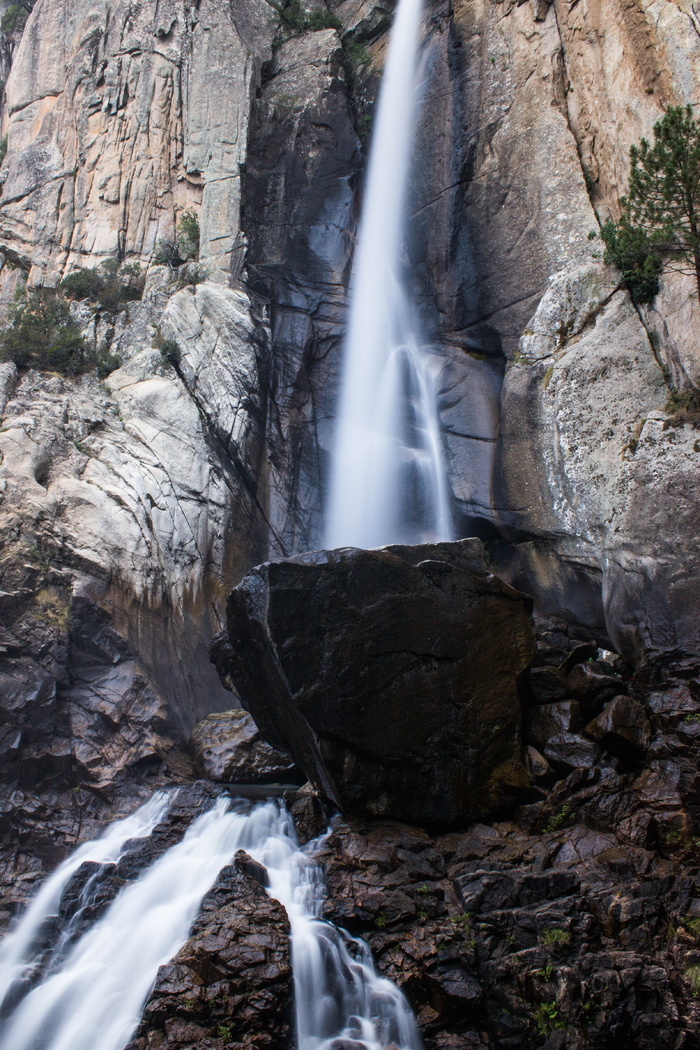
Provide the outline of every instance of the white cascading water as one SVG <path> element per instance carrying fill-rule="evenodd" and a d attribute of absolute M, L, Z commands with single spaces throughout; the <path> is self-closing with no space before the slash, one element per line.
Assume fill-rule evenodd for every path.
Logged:
<path fill-rule="evenodd" d="M 421 36 L 422 0 L 400 0 L 391 37 L 372 139 L 365 198 L 353 268 L 348 329 L 344 357 L 324 541 L 325 548 L 348 546 L 370 548 L 396 542 L 416 543 L 452 539 L 450 503 L 430 355 L 422 345 L 418 319 L 409 298 L 403 262 L 408 181 L 417 104 L 417 71 Z"/>
<path fill-rule="evenodd" d="M 229 800 L 222 799 L 207 813 L 193 821 L 184 838 L 123 889 L 101 917 L 84 933 L 50 974 L 18 1003 L 0 1029 L 0 1050 L 123 1050 L 136 1030 L 159 967 L 173 957 L 185 942 L 205 895 L 223 866 L 230 863 L 237 849 L 243 849 L 269 869 L 270 891 L 288 910 L 292 932 L 291 945 L 295 987 L 298 1050 L 332 1050 L 333 1039 L 351 1039 L 368 1050 L 382 1050 L 390 1044 L 397 1050 L 420 1050 L 421 1042 L 413 1016 L 403 995 L 392 983 L 376 975 L 367 946 L 317 917 L 324 894 L 320 866 L 297 847 L 291 817 L 275 802 L 262 803 L 247 813 L 231 810 Z"/>
<path fill-rule="evenodd" d="M 367 944 L 319 918 L 324 892 L 323 874 L 319 865 L 308 852 L 301 851 L 296 844 L 293 825 L 288 814 L 273 802 L 263 807 L 270 815 L 270 836 L 249 853 L 267 868 L 270 881 L 268 892 L 284 905 L 290 920 L 292 965 L 294 974 L 297 1050 L 334 1050 L 334 1040 L 351 1040 L 353 1045 L 368 1050 L 381 1050 L 390 1045 L 396 1050 L 420 1050 L 422 1044 L 410 1006 L 401 992 L 393 983 L 377 975 Z"/>
<path fill-rule="evenodd" d="M 84 843 L 69 856 L 46 881 L 30 904 L 17 925 L 0 943 L 0 1008 L 10 988 L 23 978 L 25 973 L 34 963 L 36 943 L 47 920 L 57 912 L 63 893 L 72 877 L 81 865 L 87 862 L 106 864 L 118 862 L 130 840 L 147 837 L 164 818 L 171 800 L 167 793 L 159 792 L 131 815 L 110 825 L 100 838 Z"/>

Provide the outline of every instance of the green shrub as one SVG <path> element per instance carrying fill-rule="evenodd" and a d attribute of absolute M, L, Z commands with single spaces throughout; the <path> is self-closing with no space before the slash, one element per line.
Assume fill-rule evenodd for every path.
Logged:
<path fill-rule="evenodd" d="M 571 934 L 563 929 L 553 928 L 543 932 L 542 937 L 542 943 L 547 946 L 552 947 L 564 947 L 569 945 L 571 941 Z"/>
<path fill-rule="evenodd" d="M 60 289 L 68 299 L 82 300 L 89 299 L 99 304 L 102 309 L 112 313 L 118 312 L 125 302 L 140 300 L 143 290 L 144 280 L 137 277 L 130 277 L 126 283 L 119 278 L 119 261 L 115 259 L 107 259 L 101 265 L 102 273 L 92 269 L 82 268 L 68 275 L 60 284 Z"/>
<path fill-rule="evenodd" d="M 96 361 L 96 371 L 98 378 L 103 379 L 121 366 L 121 361 L 118 355 L 103 347 L 98 353 Z"/>
<path fill-rule="evenodd" d="M 195 260 L 199 257 L 200 237 L 200 230 L 198 218 L 193 211 L 189 210 L 181 215 L 177 227 L 178 240 L 177 245 L 179 255 L 184 260 L 190 258 Z"/>
<path fill-rule="evenodd" d="M 66 276 L 60 283 L 59 287 L 66 298 L 76 300 L 96 299 L 103 292 L 105 285 L 105 279 L 95 270 L 87 268 L 81 268 Z"/>
<path fill-rule="evenodd" d="M 690 986 L 693 997 L 696 998 L 700 997 L 700 965 L 695 964 L 688 967 L 685 971 L 684 976 Z"/>
<path fill-rule="evenodd" d="M 543 833 L 548 833 L 557 830 L 567 822 L 571 815 L 571 808 L 567 803 L 555 814 L 553 814 L 543 827 Z M 550 368 L 545 376 L 545 388 L 547 386 L 553 370 L 550 366 Z"/>
<path fill-rule="evenodd" d="M 8 141 L 7 136 L 3 136 L 0 140 L 0 165 L 3 163 L 7 154 L 8 145 Z"/>
<path fill-rule="evenodd" d="M 34 6 L 35 0 L 20 0 L 20 3 L 12 3 L 6 8 L 4 13 L 0 22 L 0 28 L 5 35 L 22 32 L 26 24 L 28 18 Z"/>
<path fill-rule="evenodd" d="M 534 1011 L 533 1018 L 537 1032 L 542 1036 L 547 1036 L 553 1031 L 565 1028 L 565 1022 L 560 1018 L 556 1000 L 551 1002 L 541 1003 Z"/>
<path fill-rule="evenodd" d="M 634 226 L 623 218 L 618 224 L 614 224 L 611 220 L 607 220 L 601 229 L 600 234 L 605 246 L 604 261 L 609 264 L 613 264 L 619 269 L 635 303 L 650 303 L 659 291 L 659 277 L 662 267 L 661 259 L 648 234 L 642 227 Z"/>
<path fill-rule="evenodd" d="M 159 349 L 163 362 L 177 368 L 181 360 L 181 351 L 179 345 L 175 339 L 165 339 L 161 341 Z"/>
<path fill-rule="evenodd" d="M 274 19 L 280 37 L 289 37 L 309 31 L 317 31 L 322 29 L 331 28 L 338 30 L 343 29 L 339 18 L 327 10 L 323 9 L 310 12 L 305 11 L 300 0 L 290 0 L 285 4 L 273 4 L 276 12 Z"/>
<path fill-rule="evenodd" d="M 10 324 L 0 336 L 0 359 L 7 361 L 12 361 L 20 368 L 28 367 L 58 371 L 70 375 L 80 374 L 90 368 L 94 362 L 88 352 L 78 326 L 71 316 L 68 303 L 64 297 L 47 288 L 22 295 L 12 310 Z"/>
<path fill-rule="evenodd" d="M 166 265 L 173 269 L 177 269 L 184 261 L 180 255 L 177 242 L 167 239 L 161 239 L 158 243 L 153 256 L 153 262 L 157 265 Z"/>

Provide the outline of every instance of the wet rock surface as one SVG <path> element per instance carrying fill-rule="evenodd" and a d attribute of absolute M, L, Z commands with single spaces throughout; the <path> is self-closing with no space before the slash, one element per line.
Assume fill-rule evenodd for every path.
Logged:
<path fill-rule="evenodd" d="M 611 1050 L 614 1046 L 696 1048 L 700 1031 L 697 978 L 700 957 L 700 856 L 695 829 L 700 798 L 696 753 L 691 744 L 700 714 L 700 666 L 675 668 L 659 667 L 617 681 L 635 694 L 615 706 L 643 714 L 651 728 L 646 751 L 627 750 L 623 759 L 602 751 L 594 762 L 549 773 L 549 788 L 540 789 L 540 798 L 516 809 L 508 822 L 472 825 L 469 829 L 436 837 L 404 824 L 338 819 L 320 852 L 329 878 L 325 915 L 369 940 L 381 971 L 401 985 L 415 1009 L 427 1048 L 569 1048 L 573 1050 Z"/>
<path fill-rule="evenodd" d="M 526 599 L 486 572 L 479 540 L 458 543 L 319 553 L 257 567 L 231 594 L 227 609 L 228 636 L 214 645 L 214 657 L 223 681 L 230 681 L 269 741 L 290 751 L 311 781 L 345 812 L 402 817 L 430 825 L 450 826 L 503 807 L 528 780 L 520 758 L 520 680 L 532 659 L 534 634 Z"/>
<path fill-rule="evenodd" d="M 203 903 L 189 939 L 172 961 L 161 968 L 144 1012 L 142 1024 L 128 1050 L 184 1050 L 195 1046 L 205 1050 L 242 1050 L 243 1046 L 261 1050 L 292 1045 L 292 978 L 289 954 L 289 924 L 283 906 L 270 898 L 250 870 L 250 858 L 241 850 L 232 865 L 223 869 Z"/>
<path fill-rule="evenodd" d="M 691 661 L 659 662 L 633 672 L 616 655 L 569 636 L 564 624 L 540 625 L 532 690 L 527 690 L 525 726 L 537 725 L 542 749 L 568 733 L 595 749 L 595 757 L 572 768 L 561 762 L 533 771 L 534 783 L 496 823 L 469 824 L 439 835 L 408 824 L 369 818 L 335 818 L 331 834 L 316 846 L 328 876 L 324 916 L 369 940 L 380 972 L 400 984 L 416 1013 L 427 1050 L 613 1050 L 617 1048 L 695 1050 L 700 1032 L 697 974 L 700 967 L 700 884 L 698 747 L 700 743 L 700 665 Z M 184 948 L 161 972 L 131 1050 L 222 1050 L 292 1046 L 287 922 L 281 908 L 264 894 L 265 872 L 241 852 L 220 875 Z M 102 822 L 130 809 L 167 775 L 152 771 L 140 784 L 116 779 L 110 800 L 85 790 L 35 794 L 5 790 L 0 825 L 4 922 L 76 841 L 95 836 Z M 146 842 L 134 842 L 117 866 L 80 868 L 67 888 L 55 923 L 81 931 L 133 877 L 182 836 L 189 822 L 221 793 L 221 787 L 202 781 L 181 785 L 165 821 Z M 302 842 L 317 837 L 325 828 L 329 812 L 309 785 L 285 794 Z M 536 685 L 541 667 L 555 667 L 570 696 L 546 706 Z M 616 733 L 639 731 L 633 747 L 616 748 Z M 84 887 L 97 876 L 96 890 L 81 913 Z"/>
<path fill-rule="evenodd" d="M 210 715 L 195 726 L 190 738 L 190 747 L 196 764 L 202 775 L 216 782 L 263 783 L 294 781 L 298 775 L 290 755 L 272 747 L 263 740 L 251 716 L 245 710 L 235 709 Z"/>

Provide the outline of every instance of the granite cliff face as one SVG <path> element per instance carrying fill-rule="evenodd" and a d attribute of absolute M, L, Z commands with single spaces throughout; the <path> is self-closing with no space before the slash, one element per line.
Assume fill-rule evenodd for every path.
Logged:
<path fill-rule="evenodd" d="M 477 831 L 467 843 L 446 837 L 390 888 L 349 869 L 372 866 L 372 827 L 348 824 L 359 843 L 352 864 L 336 840 L 328 846 L 339 919 L 372 936 L 384 966 L 414 991 L 433 1047 L 540 1045 L 527 997 L 558 1006 L 578 1033 L 564 1044 L 551 1018 L 547 1046 L 602 1047 L 634 1028 L 638 997 L 646 1046 L 666 1022 L 689 1049 L 698 1009 L 685 970 L 697 966 L 696 775 L 700 585 L 698 430 L 667 402 L 700 382 L 700 311 L 689 279 L 669 270 L 653 305 L 637 309 L 588 234 L 616 210 L 626 184 L 629 145 L 650 132 L 668 103 L 700 103 L 700 23 L 691 1 L 439 1 L 428 6 L 422 64 L 424 103 L 417 135 L 409 252 L 423 325 L 441 351 L 440 400 L 458 532 L 482 536 L 493 571 L 535 597 L 542 630 L 531 685 L 526 730 L 531 791 L 514 824 Z M 224 625 L 226 596 L 255 564 L 312 549 L 318 543 L 343 327 L 368 130 L 393 5 L 363 0 L 328 3 L 340 26 L 280 35 L 267 0 L 38 1 L 12 54 L 2 110 L 8 150 L 0 169 L 0 306 L 5 313 L 19 284 L 55 286 L 70 270 L 117 257 L 147 270 L 143 301 L 110 311 L 83 303 L 72 307 L 91 345 L 109 347 L 121 364 L 102 381 L 0 367 L 1 750 L 4 777 L 15 793 L 3 804 L 0 873 L 13 908 L 23 897 L 16 872 L 38 876 L 106 817 L 162 779 L 188 779 L 193 769 L 179 748 L 195 721 L 232 705 L 208 660 L 209 640 Z M 153 265 L 154 248 L 174 234 L 185 210 L 197 213 L 201 233 L 200 268 Z M 582 960 L 593 947 L 600 955 L 606 1004 L 589 1035 L 580 992 L 598 979 Z M 209 1020 L 189 1015 L 186 996 L 173 1045 L 209 1036 Z M 591 669 L 597 648 L 571 652 L 581 638 L 615 647 L 628 660 L 625 679 L 613 655 Z M 404 878 L 429 880 L 430 901 L 406 901 Z M 198 948 L 178 962 L 183 988 L 198 980 Z M 477 896 L 481 926 L 469 939 L 458 924 Z M 158 349 L 164 338 L 178 341 L 180 361 L 167 363 Z M 420 855 L 423 832 L 403 831 L 409 852 Z M 162 1017 L 154 1005 L 150 1043 L 160 1046 Z M 571 936 L 547 954 L 549 927 Z M 448 1032 L 437 1020 L 445 1011 L 458 1019 Z M 567 866 L 588 864 L 577 884 Z M 617 906 L 629 872 L 635 885 Z M 280 983 L 289 980 L 280 944 Z M 513 997 L 497 991 L 514 979 Z"/>
<path fill-rule="evenodd" d="M 515 582 L 538 592 L 546 608 L 591 624 L 637 655 L 649 647 L 694 647 L 698 552 L 692 549 L 694 430 L 669 424 L 662 364 L 676 389 L 686 389 L 700 371 L 694 303 L 685 279 L 669 272 L 654 307 L 635 311 L 614 273 L 597 261 L 588 233 L 614 210 L 625 185 L 628 145 L 648 133 L 666 103 L 696 101 L 700 41 L 691 7 L 595 5 L 432 5 L 426 24 L 423 115 L 417 137 L 411 252 L 416 262 L 416 291 L 428 330 L 443 350 L 441 400 L 459 528 L 515 541 L 494 563 Z M 203 494 L 212 468 L 244 492 L 206 498 L 210 542 L 238 550 L 214 555 L 215 575 L 238 560 L 225 585 L 266 552 L 284 556 L 317 543 L 363 151 L 358 129 L 376 86 L 389 16 L 380 6 L 340 4 L 335 11 L 344 27 L 278 38 L 266 3 L 73 4 L 39 0 L 13 56 L 4 109 L 7 138 L 0 226 L 5 261 L 0 280 L 8 298 L 24 269 L 30 284 L 55 284 L 66 271 L 116 255 L 147 265 L 159 240 L 172 237 L 183 210 L 195 209 L 201 226 L 201 265 L 218 284 L 246 282 L 255 321 L 238 333 L 234 407 L 221 411 L 229 364 L 200 375 L 212 339 L 199 303 L 219 297 L 211 324 L 233 331 L 251 307 L 215 291 L 177 294 L 163 281 L 118 325 L 117 351 L 125 364 L 150 347 L 158 324 L 187 349 L 181 376 L 169 378 L 199 419 L 214 420 L 215 444 L 189 452 L 190 468 L 173 470 L 166 451 L 151 453 L 173 484 Z M 168 529 L 158 541 L 166 590 L 177 609 L 213 564 L 190 525 Z M 96 536 L 89 561 L 121 566 L 134 546 L 90 499 L 62 516 Z M 157 365 L 139 357 L 137 386 L 112 378 L 126 402 L 160 430 L 161 395 L 143 398 Z M 150 557 L 127 571 L 126 592 L 140 604 L 160 571 Z M 173 523 L 192 497 L 176 496 L 159 504 Z"/>

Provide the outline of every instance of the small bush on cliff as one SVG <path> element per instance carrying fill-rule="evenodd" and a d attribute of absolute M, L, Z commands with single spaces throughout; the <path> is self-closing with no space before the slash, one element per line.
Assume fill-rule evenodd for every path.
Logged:
<path fill-rule="evenodd" d="M 180 364 L 181 356 L 181 351 L 179 345 L 175 339 L 164 339 L 159 347 L 162 360 L 166 364 L 170 365 L 175 368 Z"/>
<path fill-rule="evenodd" d="M 109 259 L 102 264 L 101 271 L 87 268 L 78 269 L 64 278 L 60 285 L 60 289 L 67 298 L 81 301 L 91 300 L 107 311 L 113 313 L 118 312 L 126 302 L 139 300 L 143 293 L 144 281 L 140 274 L 140 268 L 137 263 L 120 269 L 119 260 Z"/>
<path fill-rule="evenodd" d="M 35 0 L 19 0 L 19 2 L 13 3 L 6 8 L 4 13 L 0 22 L 0 28 L 5 35 L 15 34 L 19 34 L 23 31 L 29 16 L 34 6 Z"/>
<path fill-rule="evenodd" d="M 307 12 L 302 5 L 301 0 L 288 0 L 288 3 L 273 4 L 276 12 L 274 22 L 281 37 L 288 37 L 298 35 L 305 32 L 330 28 L 338 30 L 343 29 L 340 19 L 325 8 Z"/>
<path fill-rule="evenodd" d="M 71 375 L 80 374 L 94 365 L 78 326 L 71 316 L 69 305 L 65 298 L 48 289 L 40 289 L 21 296 L 12 310 L 10 324 L 0 337 L 0 359 L 7 361 L 12 361 L 20 368 L 30 367 L 57 371 Z"/>
<path fill-rule="evenodd" d="M 662 267 L 661 260 L 648 235 L 643 229 L 633 226 L 624 218 L 617 225 L 608 220 L 601 229 L 601 237 L 605 245 L 604 261 L 618 267 L 635 303 L 649 303 L 659 291 L 659 276 Z"/>
<path fill-rule="evenodd" d="M 161 239 L 157 245 L 153 257 L 154 264 L 168 266 L 172 269 L 176 269 L 185 262 L 180 255 L 179 248 L 176 242 L 168 239 Z"/>
<path fill-rule="evenodd" d="M 87 268 L 81 268 L 66 276 L 61 282 L 60 289 L 67 298 L 80 301 L 95 298 L 103 291 L 105 283 L 104 278 L 95 270 Z"/>
<path fill-rule="evenodd" d="M 177 227 L 178 240 L 177 244 L 179 256 L 184 260 L 191 259 L 195 260 L 199 259 L 200 237 L 200 228 L 198 219 L 194 211 L 188 210 L 181 215 Z"/>
<path fill-rule="evenodd" d="M 700 127 L 693 117 L 691 106 L 668 108 L 663 118 L 655 124 L 653 145 L 644 139 L 630 150 L 631 169 L 627 197 L 621 199 L 622 214 L 619 224 L 606 223 L 601 233 L 606 247 L 605 260 L 618 265 L 637 303 L 650 301 L 658 290 L 658 276 L 663 255 L 671 255 L 684 262 L 688 272 L 693 273 L 700 294 Z"/>

